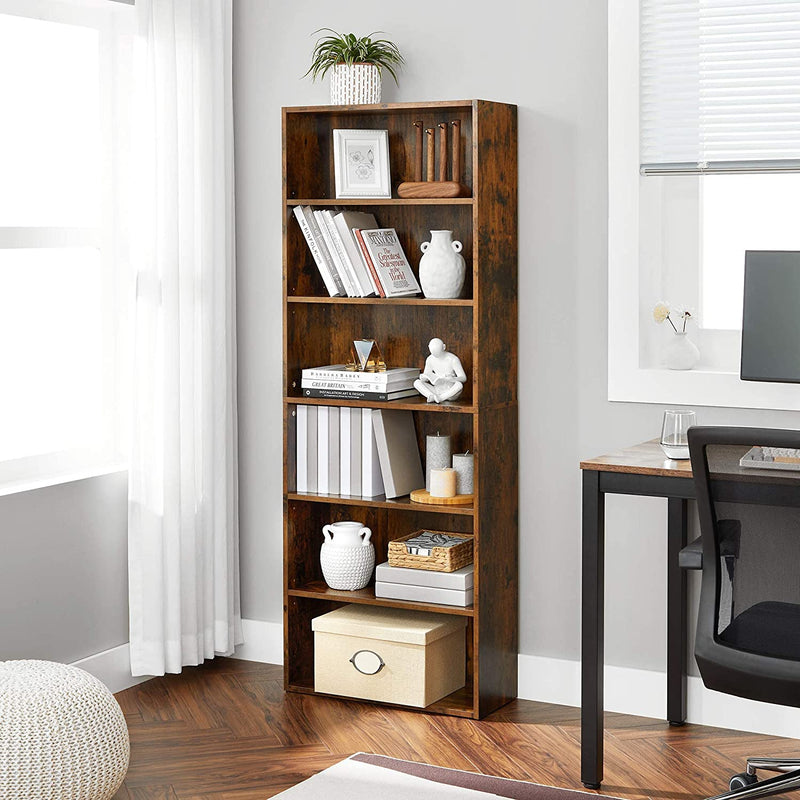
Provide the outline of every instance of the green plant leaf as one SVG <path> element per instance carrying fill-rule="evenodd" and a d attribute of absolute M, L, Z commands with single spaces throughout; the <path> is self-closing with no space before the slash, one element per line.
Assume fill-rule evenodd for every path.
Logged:
<path fill-rule="evenodd" d="M 384 32 L 376 31 L 359 38 L 352 33 L 342 34 L 330 28 L 319 28 L 312 35 L 325 32 L 329 34 L 317 40 L 313 49 L 311 65 L 303 77 L 311 75 L 313 81 L 324 76 L 335 64 L 348 64 L 363 63 L 375 65 L 381 73 L 384 68 L 398 82 L 396 68 L 405 63 L 404 59 L 397 46 L 389 40 L 371 38 Z"/>

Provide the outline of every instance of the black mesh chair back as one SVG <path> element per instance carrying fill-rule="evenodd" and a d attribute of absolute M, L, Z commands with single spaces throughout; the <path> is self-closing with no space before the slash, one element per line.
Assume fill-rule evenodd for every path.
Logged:
<path fill-rule="evenodd" d="M 800 431 L 741 428 L 695 427 L 689 430 L 689 443 L 702 536 L 703 570 L 695 653 L 703 681 L 709 688 L 735 695 L 785 705 L 800 706 L 800 471 L 795 470 L 793 449 L 800 451 Z M 740 459 L 755 448 L 776 448 L 773 461 L 759 449 L 750 454 L 767 466 L 741 466 Z"/>

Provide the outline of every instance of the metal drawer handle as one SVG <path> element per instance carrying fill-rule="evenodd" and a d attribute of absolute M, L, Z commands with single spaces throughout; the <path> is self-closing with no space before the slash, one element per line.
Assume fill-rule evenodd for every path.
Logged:
<path fill-rule="evenodd" d="M 365 675 L 376 675 L 385 665 L 383 659 L 375 652 L 368 650 L 359 650 L 349 660 L 353 665 L 356 670 Z"/>

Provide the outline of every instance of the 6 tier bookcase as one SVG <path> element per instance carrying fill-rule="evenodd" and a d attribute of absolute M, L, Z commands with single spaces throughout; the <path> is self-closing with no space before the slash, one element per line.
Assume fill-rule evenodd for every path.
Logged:
<path fill-rule="evenodd" d="M 407 608 L 466 616 L 466 687 L 424 709 L 429 712 L 480 718 L 516 697 L 518 637 L 518 476 L 517 325 L 517 107 L 480 100 L 461 101 L 361 106 L 292 107 L 283 109 L 283 221 L 284 539 L 284 642 L 285 688 L 290 691 L 314 693 L 312 618 L 348 603 Z M 474 505 L 466 506 L 417 505 L 406 496 L 395 499 L 313 495 L 296 492 L 296 409 L 299 404 L 411 409 L 423 460 L 426 435 L 438 432 L 451 434 L 454 452 L 476 452 Z M 430 239 L 430 230 L 451 229 L 462 244 L 468 272 L 461 299 L 329 297 L 293 213 L 298 203 L 316 208 L 344 207 L 373 212 L 381 227 L 394 227 L 417 276 L 421 243 Z M 474 533 L 475 595 L 473 606 L 465 608 L 375 598 L 373 586 L 354 592 L 329 589 L 323 580 L 319 560 L 323 524 L 344 519 L 360 520 L 372 529 L 377 563 L 386 560 L 389 541 L 422 528 Z M 381 404 L 302 398 L 301 369 L 345 361 L 353 338 L 376 338 L 389 366 L 424 366 L 428 341 L 437 335 L 460 357 L 469 379 L 457 401 L 430 405 L 421 397 Z M 452 199 L 399 199 L 395 189 L 400 182 L 413 179 L 415 120 L 423 120 L 427 128 L 460 119 L 462 142 L 462 183 L 471 189 L 471 196 Z M 336 200 L 332 132 L 336 128 L 388 130 L 393 198 Z"/>

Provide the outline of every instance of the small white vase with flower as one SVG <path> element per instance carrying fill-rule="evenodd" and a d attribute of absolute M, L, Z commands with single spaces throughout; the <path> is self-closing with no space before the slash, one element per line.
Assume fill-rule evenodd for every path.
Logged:
<path fill-rule="evenodd" d="M 658 325 L 668 321 L 673 331 L 670 342 L 665 346 L 662 354 L 664 366 L 673 370 L 689 370 L 694 368 L 700 360 L 700 352 L 697 346 L 688 336 L 686 329 L 687 323 L 694 316 L 687 308 L 679 312 L 671 310 L 669 304 L 664 301 L 660 301 L 653 307 L 653 318 Z M 674 313 L 678 321 L 677 326 L 671 317 Z"/>

